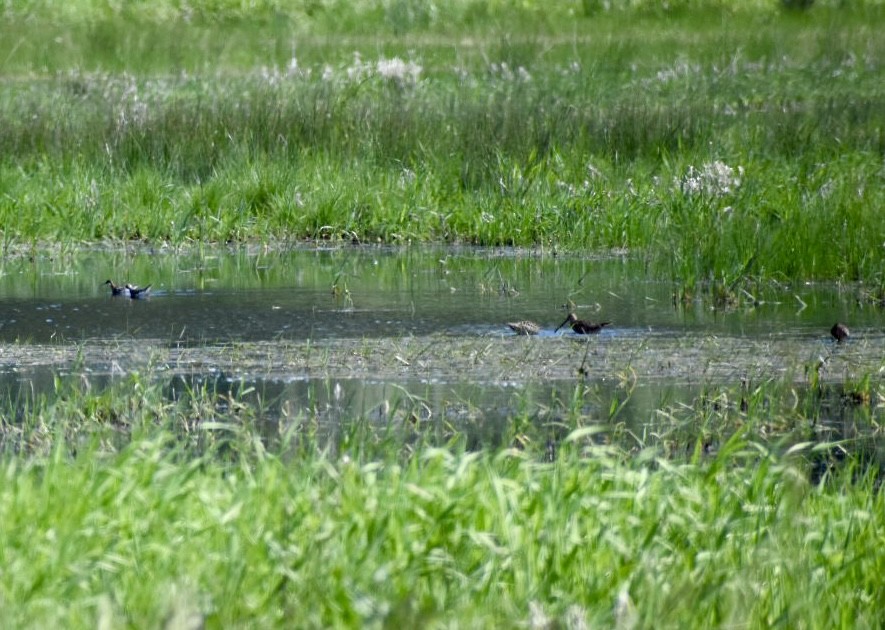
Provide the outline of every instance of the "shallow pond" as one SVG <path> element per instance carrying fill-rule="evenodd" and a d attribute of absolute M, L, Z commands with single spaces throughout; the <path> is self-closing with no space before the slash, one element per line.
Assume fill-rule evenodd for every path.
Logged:
<path fill-rule="evenodd" d="M 0 264 L 0 341 L 44 343 L 56 340 L 75 341 L 124 337 L 133 339 L 156 338 L 204 343 L 237 340 L 299 339 L 383 337 L 444 332 L 459 335 L 497 334 L 506 320 L 533 319 L 552 332 L 565 316 L 565 304 L 572 303 L 581 318 L 611 320 L 614 324 L 606 335 L 686 335 L 803 336 L 824 339 L 834 320 L 847 321 L 856 333 L 880 331 L 881 311 L 857 305 L 854 292 L 831 285 L 803 285 L 756 297 L 756 305 L 743 294 L 744 307 L 717 310 L 701 300 L 674 307 L 672 285 L 647 279 L 641 262 L 619 257 L 599 258 L 558 257 L 497 250 L 455 250 L 347 248 L 309 249 L 264 253 L 245 252 L 178 255 L 162 252 L 92 252 L 75 255 L 10 258 Z M 110 298 L 105 279 L 152 286 L 152 299 L 141 301 Z"/>
<path fill-rule="evenodd" d="M 641 261 L 624 257 L 583 258 L 498 250 L 458 249 L 302 248 L 287 251 L 214 251 L 183 254 L 161 251 L 93 251 L 74 254 L 7 257 L 0 267 L 0 387 L 7 398 L 20 399 L 23 392 L 52 394 L 54 374 L 77 371 L 97 383 L 135 371 L 148 372 L 168 385 L 170 398 L 181 394 L 183 383 L 208 382 L 226 389 L 247 385 L 262 395 L 272 418 L 312 415 L 333 424 L 359 415 L 382 421 L 402 410 L 469 428 L 486 443 L 518 417 L 555 425 L 580 383 L 585 389 L 579 411 L 592 422 L 619 422 L 638 435 L 654 431 L 663 409 L 694 408 L 706 397 L 748 398 L 760 382 L 787 382 L 803 396 L 812 373 L 833 386 L 837 401 L 845 383 L 878 374 L 885 363 L 885 338 L 880 327 L 881 310 L 858 301 L 856 291 L 833 285 L 806 285 L 767 289 L 764 295 L 739 294 L 740 304 L 715 309 L 708 301 L 673 302 L 674 286 L 647 278 Z M 613 322 L 599 335 L 579 336 L 566 329 L 554 332 L 571 307 L 583 319 Z M 111 296 L 105 280 L 153 285 L 149 300 Z M 538 337 L 517 337 L 503 323 L 531 319 L 544 328 Z M 851 406 L 826 404 L 822 421 L 841 427 Z M 836 345 L 827 332 L 834 321 L 846 321 L 853 333 L 848 343 Z"/>

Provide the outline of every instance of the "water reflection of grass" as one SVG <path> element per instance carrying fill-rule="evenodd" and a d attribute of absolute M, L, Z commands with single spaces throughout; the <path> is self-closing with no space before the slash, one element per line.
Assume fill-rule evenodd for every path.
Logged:
<path fill-rule="evenodd" d="M 394 423 L 354 418 L 321 441 L 308 417 L 278 422 L 274 446 L 258 428 L 260 408 L 244 403 L 245 397 L 194 387 L 176 404 L 141 377 L 133 376 L 103 392 L 92 391 L 81 377 L 58 381 L 55 399 L 32 401 L 14 424 L 4 423 L 0 547 L 5 550 L 3 625 L 93 625 L 99 620 L 116 626 L 136 617 L 141 625 L 160 625 L 174 619 L 205 625 L 280 625 L 294 620 L 305 626 L 423 625 L 454 621 L 483 626 L 508 626 L 546 621 L 578 625 L 693 625 L 709 622 L 757 626 L 783 617 L 798 625 L 837 625 L 849 614 L 853 624 L 872 626 L 879 620 L 885 507 L 875 471 L 854 463 L 817 473 L 818 454 L 836 449 L 805 442 L 778 449 L 761 437 L 769 413 L 759 401 L 779 393 L 775 382 L 757 388 L 739 426 L 710 449 L 696 433 L 695 447 L 668 453 L 664 440 L 628 450 L 610 439 L 618 424 L 573 425 L 590 390 L 579 386 L 564 406 L 554 457 L 543 437 L 517 419 L 520 440 L 497 448 L 469 452 L 464 436 L 453 430 L 441 435 L 420 418 L 421 401 Z M 694 408 L 669 413 L 674 424 L 693 422 L 707 432 L 723 430 L 710 414 L 739 416 L 737 405 L 724 404 L 737 393 L 720 390 L 703 395 Z"/>

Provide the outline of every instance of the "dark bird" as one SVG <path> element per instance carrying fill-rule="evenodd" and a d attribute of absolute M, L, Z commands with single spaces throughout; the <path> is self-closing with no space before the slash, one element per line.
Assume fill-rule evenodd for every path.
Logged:
<path fill-rule="evenodd" d="M 145 287 L 141 288 L 127 283 L 125 286 L 125 290 L 128 292 L 128 296 L 133 299 L 139 299 L 148 297 L 150 292 L 151 286 L 150 284 Z"/>
<path fill-rule="evenodd" d="M 112 280 L 108 279 L 104 284 L 110 286 L 113 296 L 119 296 L 123 295 L 128 294 L 128 289 L 124 286 L 119 286 L 115 284 Z"/>
<path fill-rule="evenodd" d="M 555 333 L 568 323 L 576 334 L 595 334 L 600 332 L 605 326 L 610 325 L 611 322 L 605 321 L 607 322 L 594 323 L 578 319 L 574 313 L 570 313 L 564 322 L 557 327 Z"/>
<path fill-rule="evenodd" d="M 515 322 L 509 322 L 505 324 L 518 335 L 535 335 L 539 333 L 541 329 L 539 325 L 531 321 L 519 321 Z"/>
<path fill-rule="evenodd" d="M 843 324 L 837 322 L 831 327 L 830 332 L 831 336 L 838 342 L 836 343 L 841 343 L 846 340 L 847 340 L 850 335 L 849 329 Z"/>

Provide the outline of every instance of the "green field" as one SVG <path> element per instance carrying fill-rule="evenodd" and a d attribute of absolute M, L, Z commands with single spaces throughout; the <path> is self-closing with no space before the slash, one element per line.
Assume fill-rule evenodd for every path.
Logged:
<path fill-rule="evenodd" d="M 343 8 L 316 1 L 278 16 L 276 4 L 245 18 L 233 7 L 212 5 L 185 20 L 172 5 L 132 8 L 133 15 L 88 2 L 52 17 L 27 3 L 7 20 L 0 36 L 0 220 L 4 245 L 142 240 L 180 245 L 198 242 L 291 242 L 310 238 L 402 244 L 428 241 L 542 247 L 554 250 L 628 250 L 648 259 L 655 274 L 692 288 L 711 282 L 826 279 L 883 283 L 885 107 L 883 11 L 876 3 L 845 11 L 822 5 L 798 14 L 773 6 L 717 8 L 686 0 L 663 12 L 649 2 L 630 10 L 583 12 L 576 2 L 548 12 L 527 3 L 460 2 L 447 13 L 429 3 L 400 1 Z"/>
<path fill-rule="evenodd" d="M 874 628 L 882 626 L 884 505 L 875 468 L 866 470 L 861 461 L 810 478 L 812 460 L 826 462 L 830 446 L 801 442 L 786 451 L 763 445 L 768 426 L 762 400 L 776 390 L 760 388 L 744 418 L 730 412 L 723 423 L 743 425 L 710 454 L 699 441 L 680 456 L 651 446 L 629 453 L 603 442 L 612 429 L 604 425 L 581 425 L 581 413 L 567 414 L 573 430 L 558 446 L 555 463 L 548 463 L 543 442 L 522 439 L 522 448 L 468 453 L 457 433 L 441 444 L 417 422 L 378 427 L 357 419 L 334 440 L 312 438 L 310 417 L 284 421 L 271 449 L 256 435 L 256 411 L 234 397 L 223 402 L 199 389 L 181 404 L 170 404 L 140 377 L 133 377 L 97 396 L 78 378 L 59 381 L 56 401 L 34 401 L 16 431 L 4 430 L 0 494 L 0 551 L 5 569 L 0 584 L 0 623 L 5 627 L 493 627 L 742 627 Z M 681 420 L 704 422 L 701 408 Z"/>
<path fill-rule="evenodd" d="M 774 0 L 590 0 L 546 3 L 529 0 L 223 1 L 118 3 L 11 0 L 0 9 L 0 232 L 3 260 L 35 252 L 142 243 L 179 248 L 263 244 L 279 248 L 302 241 L 507 245 L 556 252 L 625 252 L 647 262 L 648 277 L 673 283 L 686 297 L 697 291 L 731 292 L 754 285 L 811 281 L 860 282 L 874 292 L 885 285 L 885 10 L 881 1 L 817 1 L 809 10 L 788 10 Z M 605 441 L 612 428 L 587 425 L 579 400 L 563 409 L 565 435 L 551 463 L 542 437 L 513 433 L 514 448 L 471 452 L 457 431 L 441 441 L 408 422 L 382 430 L 357 417 L 335 440 L 315 437 L 308 417 L 282 422 L 272 448 L 259 431 L 261 409 L 203 391 L 172 404 L 149 376 L 132 375 L 100 392 L 74 367 L 70 378 L 58 377 L 54 396 L 0 400 L 0 627 L 376 627 L 680 628 L 695 627 L 877 628 L 885 625 L 885 510 L 878 471 L 852 444 L 816 444 L 814 422 L 799 410 L 772 417 L 795 394 L 791 384 L 763 383 L 746 411 L 730 413 L 722 428 L 705 407 L 679 411 L 695 432 L 674 453 L 663 438 L 629 447 Z M 862 379 L 862 404 L 882 402 L 881 384 Z M 878 436 L 878 416 L 869 410 L 862 431 Z M 815 465 L 843 463 L 817 475 Z M 776 434 L 793 433 L 788 448 Z"/>

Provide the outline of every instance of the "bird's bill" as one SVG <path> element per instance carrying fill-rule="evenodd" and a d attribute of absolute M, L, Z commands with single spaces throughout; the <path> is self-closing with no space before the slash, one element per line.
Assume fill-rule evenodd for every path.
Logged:
<path fill-rule="evenodd" d="M 570 316 L 569 316 L 555 329 L 554 333 L 557 332 L 564 326 L 569 322 L 570 318 Z"/>

